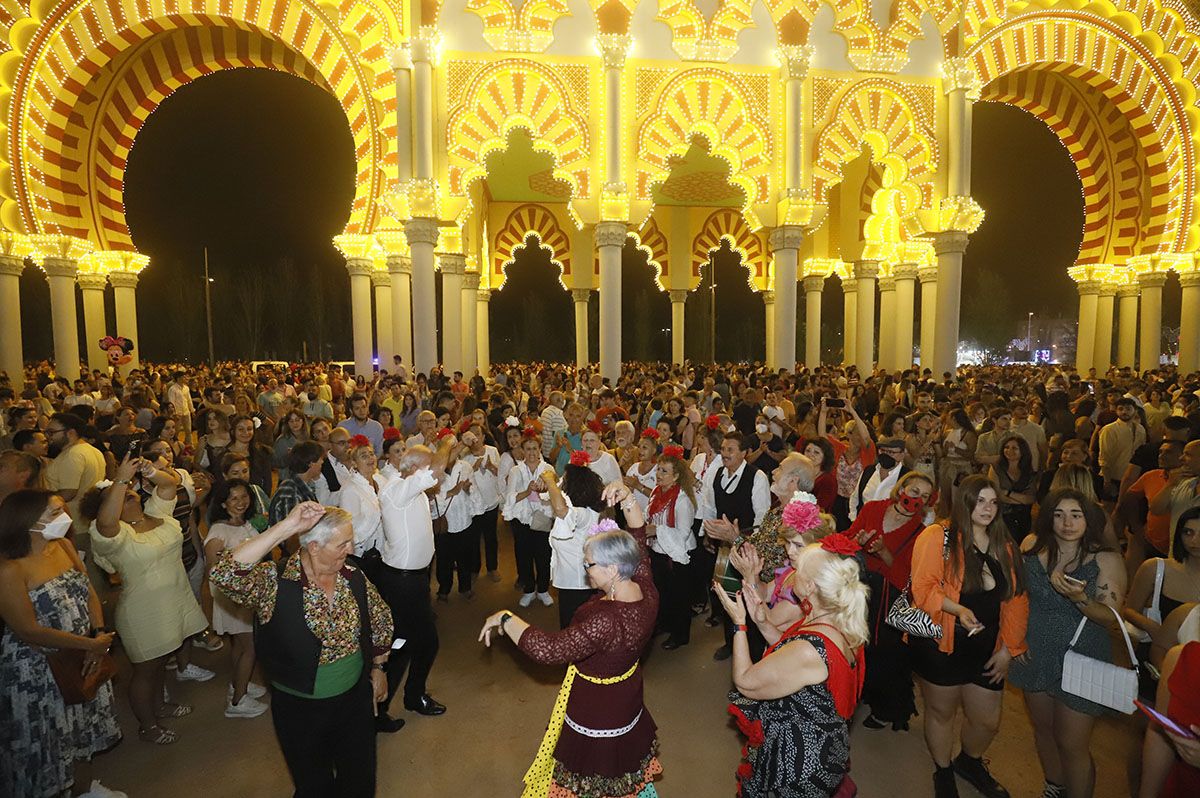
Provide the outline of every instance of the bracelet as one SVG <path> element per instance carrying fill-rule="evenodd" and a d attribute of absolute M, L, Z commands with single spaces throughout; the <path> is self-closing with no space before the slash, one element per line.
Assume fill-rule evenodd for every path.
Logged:
<path fill-rule="evenodd" d="M 384 664 L 376 662 L 372 662 L 372 670 L 377 670 L 384 671 Z"/>
<path fill-rule="evenodd" d="M 740 632 L 744 633 L 748 632 L 748 626 L 745 624 L 736 624 L 735 627 L 735 633 Z"/>

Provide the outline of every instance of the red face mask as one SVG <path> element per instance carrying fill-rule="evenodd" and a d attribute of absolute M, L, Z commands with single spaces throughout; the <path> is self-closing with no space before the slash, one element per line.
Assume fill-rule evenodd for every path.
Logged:
<path fill-rule="evenodd" d="M 913 496 L 906 493 L 901 493 L 897 499 L 898 506 L 906 513 L 910 515 L 915 516 L 922 512 L 925 506 L 925 500 L 918 496 Z"/>

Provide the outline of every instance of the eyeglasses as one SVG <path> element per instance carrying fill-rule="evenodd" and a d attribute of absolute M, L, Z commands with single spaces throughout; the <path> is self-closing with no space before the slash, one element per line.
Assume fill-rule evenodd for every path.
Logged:
<path fill-rule="evenodd" d="M 585 570 L 589 570 L 593 567 L 600 565 L 596 562 L 584 562 L 583 565 Z"/>

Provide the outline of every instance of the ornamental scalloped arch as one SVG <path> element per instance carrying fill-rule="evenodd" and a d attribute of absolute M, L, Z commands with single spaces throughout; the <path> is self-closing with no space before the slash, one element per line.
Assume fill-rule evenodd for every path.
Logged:
<path fill-rule="evenodd" d="M 747 284 L 755 293 L 767 289 L 767 247 L 762 235 L 752 230 L 741 213 L 734 209 L 721 208 L 709 215 L 693 241 L 691 261 L 691 277 L 697 280 L 697 286 L 702 276 L 702 267 L 708 263 L 711 252 L 720 248 L 723 242 L 728 242 L 732 250 L 740 256 L 741 264 L 747 271 Z"/>
<path fill-rule="evenodd" d="M 738 48 L 737 37 L 741 31 L 754 26 L 752 15 L 753 0 L 721 0 L 709 16 L 699 8 L 694 0 L 661 0 L 655 20 L 666 24 L 671 30 L 673 50 L 684 60 L 706 60 L 725 61 L 736 53 Z"/>
<path fill-rule="evenodd" d="M 809 38 L 812 21 L 823 5 L 829 5 L 834 12 L 834 31 L 842 36 L 850 52 L 868 52 L 873 50 L 880 36 L 878 25 L 872 17 L 868 0 L 765 0 L 765 4 L 774 22 L 779 43 L 785 45 L 806 44 Z"/>
<path fill-rule="evenodd" d="M 1050 69 L 1086 82 L 1103 93 L 1126 117 L 1147 158 L 1151 208 L 1142 224 L 1144 228 L 1139 254 L 1163 251 L 1190 252 L 1200 243 L 1196 205 L 1196 132 L 1200 114 L 1194 105 L 1196 92 L 1193 84 L 1178 76 L 1185 71 L 1176 56 L 1163 50 L 1163 40 L 1154 34 L 1131 32 L 1138 25 L 1131 14 L 1118 14 L 1109 20 L 1095 13 L 1058 9 L 1028 11 L 990 27 L 966 52 L 984 86 L 1015 70 L 1034 68 Z M 1085 183 L 1092 178 L 1081 174 Z"/>
<path fill-rule="evenodd" d="M 866 79 L 850 86 L 839 101 L 828 123 L 815 138 L 813 148 L 813 195 L 816 202 L 826 202 L 830 188 L 842 181 L 844 167 L 860 155 L 864 144 L 868 146 L 873 162 L 883 166 L 882 187 L 873 197 L 873 212 L 864 225 L 866 233 L 907 224 L 919 210 L 934 208 L 934 185 L 939 159 L 936 141 L 932 133 L 919 119 L 913 98 L 906 97 L 903 88 L 883 79 Z M 894 217 L 894 224 L 884 217 Z"/>
<path fill-rule="evenodd" d="M 72 3 L 34 3 L 30 10 L 45 17 L 15 19 L 5 32 L 10 49 L 0 55 L 0 108 L 8 122 L 9 134 L 5 158 L 12 183 L 0 186 L 4 199 L 0 217 L 6 228 L 28 232 L 62 232 L 88 238 L 105 248 L 131 248 L 121 198 L 124 161 L 136 133 L 134 128 L 103 129 L 96 138 L 109 137 L 106 148 L 97 151 L 95 174 L 78 175 L 79 164 L 63 157 L 63 139 L 74 123 L 75 106 L 90 89 L 102 94 L 106 86 L 93 86 L 93 79 L 122 58 L 165 33 L 189 27 L 230 28 L 264 37 L 282 45 L 309 63 L 345 109 L 356 149 L 357 167 L 356 191 L 346 232 L 367 234 L 385 213 L 380 200 L 385 191 L 387 166 L 395 161 L 394 145 L 389 140 L 385 91 L 391 78 L 390 68 L 380 74 L 372 65 L 387 65 L 386 35 L 400 29 L 400 21 L 375 18 L 376 5 L 365 0 L 341 3 L 351 12 L 343 19 L 330 18 L 339 8 L 311 0 L 141 0 L 82 0 Z M 123 117 L 138 124 L 173 88 L 212 70 L 265 65 L 243 52 L 214 51 L 188 74 L 168 62 L 163 84 L 151 82 L 148 74 L 136 93 L 120 99 L 132 107 L 105 120 L 114 125 Z M 100 194 L 95 206 L 103 209 L 103 217 L 84 226 L 92 210 L 77 207 L 93 190 Z M 341 22 L 353 23 L 353 32 L 342 29 Z M 140 113 L 131 106 L 146 106 Z"/>
<path fill-rule="evenodd" d="M 639 126 L 634 141 L 636 149 L 636 197 L 640 200 L 653 200 L 653 188 L 666 180 L 675 159 L 684 157 L 696 136 L 705 139 L 711 155 L 720 158 L 730 166 L 730 182 L 742 189 L 745 201 L 741 211 L 754 229 L 761 226 L 753 210 L 754 204 L 768 203 L 772 196 L 772 136 L 770 123 L 748 106 L 744 99 L 754 93 L 736 74 L 704 67 L 683 71 L 665 83 L 652 105 L 654 109 Z"/>
<path fill-rule="evenodd" d="M 562 17 L 571 15 L 570 8 L 564 0 L 527 0 L 514 7 L 513 0 L 470 0 L 465 9 L 478 16 L 483 22 L 483 38 L 496 50 L 518 50 L 530 52 L 540 52 L 546 49 L 553 39 L 553 28 L 556 21 Z"/>
<path fill-rule="evenodd" d="M 638 231 L 632 231 L 628 234 L 628 238 L 632 238 L 636 248 L 647 256 L 647 265 L 654 269 L 654 282 L 660 291 L 668 290 L 664 277 L 669 281 L 669 250 L 668 239 L 659 227 L 655 219 L 651 216 Z"/>
<path fill-rule="evenodd" d="M 571 244 L 568 232 L 550 209 L 538 204 L 528 203 L 515 208 L 508 216 L 492 241 L 492 278 L 496 290 L 503 289 L 507 281 L 507 269 L 516 261 L 517 251 L 525 248 L 528 237 L 532 235 L 537 238 L 538 246 L 550 252 L 551 263 L 559 269 L 559 284 L 566 290 L 564 279 L 571 274 Z"/>
<path fill-rule="evenodd" d="M 571 188 L 571 199 L 590 195 L 591 142 L 588 125 L 571 100 L 571 92 L 551 66 L 524 59 L 508 59 L 493 63 L 474 76 L 462 94 L 462 102 L 451 111 L 446 130 L 449 193 L 454 196 L 469 196 L 472 183 L 487 178 L 487 156 L 508 147 L 508 135 L 519 128 L 528 131 L 535 150 L 548 153 L 554 158 L 553 178 L 567 182 Z"/>

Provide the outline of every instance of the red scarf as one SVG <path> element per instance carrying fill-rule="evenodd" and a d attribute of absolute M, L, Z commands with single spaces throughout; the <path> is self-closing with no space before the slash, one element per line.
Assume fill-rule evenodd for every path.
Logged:
<path fill-rule="evenodd" d="M 652 493 L 648 507 L 648 520 L 653 518 L 665 509 L 667 513 L 666 522 L 668 526 L 675 527 L 675 504 L 680 491 L 680 485 L 676 484 L 665 491 L 660 487 L 656 487 Z"/>

